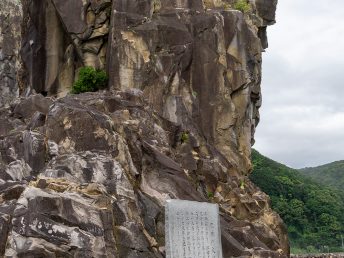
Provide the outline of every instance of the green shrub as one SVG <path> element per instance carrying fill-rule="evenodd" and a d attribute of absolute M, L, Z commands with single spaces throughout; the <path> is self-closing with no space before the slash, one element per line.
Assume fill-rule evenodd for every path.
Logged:
<path fill-rule="evenodd" d="M 251 10 L 251 6 L 250 5 L 247 1 L 248 0 L 237 0 L 234 4 L 234 6 L 233 4 L 234 9 L 238 10 L 244 13 L 246 13 L 250 11 Z"/>
<path fill-rule="evenodd" d="M 108 79 L 106 72 L 102 70 L 96 70 L 95 68 L 91 67 L 81 67 L 79 73 L 79 77 L 77 81 L 74 84 L 71 92 L 74 94 L 77 94 L 85 92 L 94 92 L 100 89 L 106 88 Z"/>

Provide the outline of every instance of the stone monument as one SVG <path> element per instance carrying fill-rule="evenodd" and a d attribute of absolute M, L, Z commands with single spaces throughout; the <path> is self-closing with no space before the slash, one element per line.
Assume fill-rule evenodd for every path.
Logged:
<path fill-rule="evenodd" d="M 165 218 L 165 226 L 166 238 L 165 242 L 166 246 L 166 258 L 222 258 L 222 252 L 219 213 L 219 209 L 217 204 L 206 203 L 180 200 L 169 200 L 166 205 Z"/>

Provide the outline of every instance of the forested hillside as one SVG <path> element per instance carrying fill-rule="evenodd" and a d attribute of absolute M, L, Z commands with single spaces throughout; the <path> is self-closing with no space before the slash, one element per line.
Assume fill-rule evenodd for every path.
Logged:
<path fill-rule="evenodd" d="M 336 188 L 339 190 L 344 191 L 344 161 L 342 160 L 343 161 L 338 161 L 327 164 L 320 166 L 317 167 L 300 169 L 299 171 L 304 175 L 313 179 L 317 182 L 328 186 Z"/>
<path fill-rule="evenodd" d="M 252 156 L 254 167 L 254 172 L 250 175 L 251 180 L 261 188 L 265 192 L 270 195 L 273 209 L 279 213 L 287 225 L 292 249 L 292 252 L 305 252 L 330 251 L 334 252 L 341 251 L 341 236 L 344 236 L 344 198 L 343 193 L 332 187 L 327 187 L 319 184 L 311 179 L 305 177 L 297 170 L 288 167 L 272 160 L 262 155 L 258 152 L 254 150 Z"/>

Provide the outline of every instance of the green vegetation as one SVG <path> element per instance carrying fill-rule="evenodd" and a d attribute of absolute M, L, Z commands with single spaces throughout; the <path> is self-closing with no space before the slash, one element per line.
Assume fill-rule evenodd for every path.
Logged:
<path fill-rule="evenodd" d="M 254 171 L 250 176 L 251 180 L 265 192 L 270 195 L 273 209 L 279 213 L 287 225 L 292 248 L 292 252 L 299 253 L 320 252 L 329 251 L 333 252 L 342 251 L 341 246 L 341 235 L 344 235 L 344 196 L 342 192 L 319 184 L 311 179 L 304 177 L 299 171 L 276 162 L 262 155 L 254 150 L 252 156 Z"/>
<path fill-rule="evenodd" d="M 214 197 L 214 193 L 212 192 L 208 192 L 207 195 L 209 199 L 215 198 Z"/>
<path fill-rule="evenodd" d="M 234 4 L 234 6 L 233 4 L 234 9 L 238 10 L 244 13 L 246 13 L 250 11 L 251 10 L 251 6 L 250 5 L 247 1 L 248 0 L 237 0 Z"/>
<path fill-rule="evenodd" d="M 344 161 L 337 161 L 332 163 L 312 168 L 306 168 L 299 170 L 301 174 L 302 174 L 307 177 L 311 178 L 318 183 L 333 187 L 339 190 L 344 190 Z"/>
<path fill-rule="evenodd" d="M 183 132 L 181 135 L 180 141 L 182 142 L 180 143 L 186 143 L 189 139 L 189 133 L 187 132 Z"/>
<path fill-rule="evenodd" d="M 245 181 L 244 180 L 240 180 L 240 187 L 241 189 L 245 189 Z"/>
<path fill-rule="evenodd" d="M 194 98 L 197 98 L 197 94 L 198 95 L 196 91 L 192 91 L 192 94 Z"/>
<path fill-rule="evenodd" d="M 227 11 L 231 9 L 231 5 L 227 3 L 223 3 L 223 7 L 225 11 L 226 10 Z"/>
<path fill-rule="evenodd" d="M 107 75 L 106 75 L 105 71 L 101 70 L 97 70 L 92 67 L 81 67 L 79 73 L 79 78 L 74 84 L 71 92 L 74 94 L 77 94 L 85 92 L 93 92 L 106 87 L 108 79 Z"/>

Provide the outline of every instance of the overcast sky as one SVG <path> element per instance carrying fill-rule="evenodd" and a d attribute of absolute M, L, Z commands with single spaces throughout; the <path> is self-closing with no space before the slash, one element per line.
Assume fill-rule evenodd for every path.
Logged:
<path fill-rule="evenodd" d="M 268 27 L 269 47 L 263 57 L 263 80 L 262 84 L 263 104 L 261 111 L 261 121 L 257 128 L 255 148 L 263 154 L 275 160 L 295 168 L 320 165 L 337 160 L 344 160 L 344 0 L 279 0 L 276 25 Z"/>

